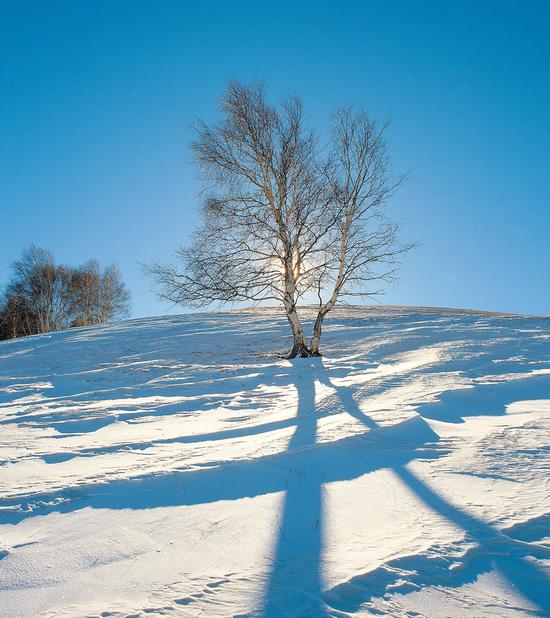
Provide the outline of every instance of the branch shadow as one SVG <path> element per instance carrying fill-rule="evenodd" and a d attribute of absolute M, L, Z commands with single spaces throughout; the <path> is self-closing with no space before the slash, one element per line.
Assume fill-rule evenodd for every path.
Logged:
<path fill-rule="evenodd" d="M 314 442 L 315 425 L 318 419 L 316 412 L 306 401 L 312 401 L 312 391 L 310 396 L 303 396 L 300 411 L 300 421 L 286 451 L 239 462 L 228 461 L 212 462 L 212 467 L 145 475 L 70 488 L 0 499 L 0 523 L 16 524 L 29 517 L 55 512 L 64 513 L 88 507 L 98 509 L 142 509 L 203 504 L 224 500 L 233 500 L 286 491 L 289 477 L 309 479 L 315 475 L 325 483 L 341 480 L 350 480 L 381 467 L 381 454 L 369 449 L 370 431 L 320 444 Z M 393 451 L 383 450 L 387 465 L 407 462 L 415 457 L 418 446 L 429 441 L 435 442 L 438 438 L 425 424 L 426 432 L 416 443 L 411 442 L 402 448 Z M 393 427 L 377 429 L 378 440 L 386 439 L 391 444 Z M 430 451 L 422 451 L 422 457 L 439 457 L 443 452 L 435 447 Z"/>
<path fill-rule="evenodd" d="M 324 484 L 332 481 L 358 477 L 385 467 L 397 466 L 414 459 L 421 449 L 423 458 L 436 458 L 444 454 L 444 449 L 435 445 L 439 438 L 422 420 L 400 423 L 398 427 L 382 427 L 374 422 L 366 422 L 367 430 L 359 436 L 338 441 L 325 446 L 317 441 L 317 421 L 326 416 L 326 411 L 315 404 L 315 382 L 332 386 L 320 359 L 296 360 L 302 367 L 308 362 L 308 370 L 295 383 L 298 393 L 298 403 L 295 431 L 289 445 L 289 452 L 304 450 L 303 454 L 288 470 L 286 488 L 281 517 L 271 567 L 261 605 L 260 615 L 266 618 L 273 618 L 285 615 L 327 617 L 330 609 L 324 598 L 323 571 L 324 522 L 325 518 Z M 404 444 L 395 449 L 394 434 L 403 431 L 403 425 L 414 426 L 413 436 Z M 357 447 L 352 455 L 334 456 L 335 452 L 353 444 Z M 345 401 L 335 402 L 331 396 L 332 405 L 341 411 Z M 361 415 L 361 421 L 369 421 L 368 417 Z M 352 416 L 356 409 L 351 409 Z"/>
<path fill-rule="evenodd" d="M 448 586 L 459 586 L 467 582 L 475 581 L 480 574 L 492 569 L 499 571 L 522 596 L 539 609 L 544 616 L 550 608 L 549 574 L 532 561 L 531 557 L 550 558 L 550 548 L 534 545 L 515 539 L 512 530 L 507 534 L 452 504 L 431 488 L 403 463 L 393 463 L 391 468 L 400 481 L 427 507 L 463 530 L 467 541 L 472 541 L 477 545 L 462 566 L 449 572 L 449 565 L 445 564 L 446 569 L 439 569 L 435 581 L 422 571 L 423 566 L 432 576 L 434 569 L 429 560 L 421 561 L 415 556 L 394 561 L 401 567 L 418 573 L 412 578 L 418 586 L 444 584 Z M 458 411 L 462 408 L 462 415 L 486 414 L 504 414 L 508 404 L 521 398 L 539 398 L 550 393 L 550 376 L 534 377 L 526 382 L 481 386 L 484 406 L 480 407 L 466 406 L 466 414 L 463 405 L 468 400 L 473 406 L 479 394 L 477 387 L 465 392 L 450 393 L 438 402 L 424 406 L 421 410 L 423 416 L 451 422 L 464 422 Z M 395 585 L 400 576 L 395 570 L 384 570 L 382 579 L 380 572 L 359 576 L 322 593 L 322 597 L 328 605 L 342 611 L 356 611 L 374 596 L 382 596 L 391 585 Z M 334 387 L 344 408 L 355 418 L 373 431 L 379 425 L 359 409 L 353 387 L 336 387 L 322 367 L 318 378 L 325 384 Z M 538 526 L 549 525 L 547 516 L 537 519 Z"/>

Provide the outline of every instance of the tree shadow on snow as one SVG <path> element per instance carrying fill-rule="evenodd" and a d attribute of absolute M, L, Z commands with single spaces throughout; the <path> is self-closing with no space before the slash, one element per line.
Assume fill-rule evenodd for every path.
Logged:
<path fill-rule="evenodd" d="M 300 360 L 294 362 L 293 371 L 281 375 L 281 380 L 296 387 L 298 394 L 296 419 L 281 421 L 281 427 L 295 427 L 286 452 L 243 462 L 224 462 L 217 468 L 181 472 L 99 484 L 85 488 L 32 496 L 21 506 L 21 497 L 3 502 L 2 522 L 16 523 L 30 516 L 52 512 L 70 512 L 79 508 L 138 509 L 199 504 L 284 492 L 277 536 L 259 613 L 267 617 L 287 615 L 290 607 L 293 615 L 322 616 L 338 611 L 355 611 L 374 597 L 382 596 L 397 586 L 400 567 L 413 572 L 407 576 L 415 586 L 458 586 L 495 567 L 524 597 L 540 609 L 550 609 L 547 595 L 548 577 L 531 558 L 545 555 L 544 549 L 504 533 L 449 502 L 408 468 L 407 464 L 421 456 L 423 460 L 438 458 L 446 452 L 427 423 L 418 418 L 395 427 L 383 427 L 360 410 L 358 396 L 369 395 L 378 388 L 335 386 L 334 377 L 342 368 L 326 369 L 320 359 Z M 462 529 L 477 548 L 463 565 L 450 569 L 444 555 L 435 561 L 416 556 L 398 559 L 393 570 L 381 568 L 327 590 L 323 582 L 324 485 L 331 482 L 351 480 L 379 469 L 391 469 L 402 483 L 430 510 Z M 500 383 L 444 395 L 440 402 L 423 405 L 420 410 L 424 417 L 460 423 L 465 414 L 502 414 L 511 401 L 541 398 L 550 391 L 550 376 L 540 376 L 512 384 Z M 329 442 L 318 442 L 317 421 L 328 414 L 345 411 L 366 426 L 363 434 Z M 277 428 L 268 423 L 264 426 L 245 428 L 225 433 L 190 437 L 192 441 L 242 437 Z M 321 409 L 315 400 L 316 381 L 333 389 L 329 409 Z M 266 382 L 268 378 L 260 376 L 258 383 Z M 299 380 L 291 377 L 300 370 Z M 542 519 L 540 525 L 547 525 L 548 519 Z"/>
<path fill-rule="evenodd" d="M 527 600 L 545 615 L 550 606 L 548 591 L 550 580 L 548 573 L 533 562 L 531 557 L 550 559 L 550 548 L 531 544 L 522 540 L 521 534 L 530 541 L 539 540 L 550 533 L 550 521 L 546 515 L 535 519 L 533 523 L 538 529 L 537 539 L 528 536 L 521 526 L 515 526 L 506 531 L 499 530 L 451 503 L 430 487 L 402 462 L 388 463 L 398 479 L 429 509 L 464 531 L 466 541 L 474 544 L 460 564 L 451 563 L 440 548 L 435 548 L 435 556 L 425 557 L 414 556 L 398 559 L 370 573 L 356 577 L 321 594 L 328 606 L 341 611 L 355 611 L 375 596 L 382 596 L 393 588 L 402 593 L 415 590 L 419 587 L 440 585 L 456 587 L 476 580 L 480 574 L 495 569 Z M 463 422 L 462 416 L 480 414 L 502 414 L 506 412 L 506 406 L 514 401 L 547 397 L 550 392 L 550 376 L 546 375 L 505 383 L 486 385 L 447 394 L 442 401 L 426 405 L 420 409 L 423 416 L 449 422 Z M 354 388 L 335 387 L 326 372 L 322 371 L 321 381 L 335 388 L 343 407 L 354 417 L 371 429 L 376 429 L 377 423 L 361 411 L 356 401 Z M 400 580 L 404 573 L 411 586 L 402 586 Z M 477 402 L 481 392 L 481 403 Z M 462 415 L 458 412 L 462 406 Z"/>

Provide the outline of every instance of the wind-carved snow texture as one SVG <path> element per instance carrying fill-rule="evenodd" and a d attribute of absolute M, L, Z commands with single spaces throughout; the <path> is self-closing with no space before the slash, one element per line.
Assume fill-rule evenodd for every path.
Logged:
<path fill-rule="evenodd" d="M 441 310 L 395 308 L 335 310 L 326 324 L 323 358 L 286 361 L 275 355 L 290 346 L 284 316 L 271 309 L 137 320 L 0 343 L 0 615 L 8 618 L 44 616 L 429 616 L 550 616 L 550 517 L 548 440 L 550 421 L 550 320 Z"/>

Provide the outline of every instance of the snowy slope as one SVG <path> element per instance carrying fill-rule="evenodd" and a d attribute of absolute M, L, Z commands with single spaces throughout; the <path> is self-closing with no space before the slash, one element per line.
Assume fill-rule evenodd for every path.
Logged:
<path fill-rule="evenodd" d="M 439 310 L 396 308 L 335 310 L 326 324 L 323 359 L 287 361 L 273 355 L 289 346 L 284 316 L 270 309 L 137 320 L 0 343 L 0 616 L 8 618 L 44 616 L 506 616 L 550 615 L 550 518 L 548 441 L 550 424 L 550 320 Z"/>

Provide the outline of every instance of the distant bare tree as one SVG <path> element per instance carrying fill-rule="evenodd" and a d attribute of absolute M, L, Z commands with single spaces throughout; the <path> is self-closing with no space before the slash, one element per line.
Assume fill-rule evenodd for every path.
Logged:
<path fill-rule="evenodd" d="M 61 323 L 61 302 L 58 298 L 61 286 L 52 253 L 32 244 L 13 265 L 14 275 L 12 285 L 12 290 L 17 291 L 17 296 L 32 313 L 36 320 L 36 332 L 41 333 L 49 332 Z"/>
<path fill-rule="evenodd" d="M 367 286 L 376 278 L 389 278 L 391 269 L 376 273 L 374 267 L 379 263 L 391 264 L 404 248 L 396 244 L 396 227 L 381 220 L 381 208 L 401 180 L 392 180 L 382 132 L 364 113 L 354 115 L 349 109 L 335 111 L 331 153 L 324 157 L 313 133 L 305 127 L 301 102 L 296 98 L 287 98 L 277 108 L 268 104 L 262 86 L 246 87 L 238 83 L 231 83 L 221 101 L 222 121 L 217 126 L 198 121 L 193 151 L 205 185 L 201 224 L 190 246 L 179 248 L 177 265 L 151 264 L 145 268 L 155 280 L 159 296 L 172 302 L 198 307 L 221 303 L 277 301 L 283 304 L 293 336 L 293 346 L 288 357 L 318 355 L 323 320 L 340 296 L 374 292 Z M 308 346 L 298 311 L 298 304 L 308 294 L 316 293 L 319 305 L 313 336 Z"/>
<path fill-rule="evenodd" d="M 129 310 L 130 295 L 125 285 L 122 280 L 118 267 L 114 264 L 104 267 L 101 277 L 100 282 L 99 323 L 105 323 L 114 319 L 119 319 L 128 316 Z"/>
<path fill-rule="evenodd" d="M 73 271 L 71 303 L 73 318 L 73 324 L 77 326 L 86 326 L 105 323 L 111 320 L 128 316 L 130 295 L 122 280 L 118 267 L 113 264 L 106 267 L 102 270 L 97 260 L 91 260 Z"/>
<path fill-rule="evenodd" d="M 114 264 L 102 270 L 97 262 L 93 260 L 78 268 L 56 265 L 52 253 L 32 244 L 13 265 L 13 276 L 0 300 L 0 338 L 9 338 L 48 332 L 74 326 L 83 326 L 103 323 L 128 314 L 129 294 L 121 279 L 118 269 Z"/>
<path fill-rule="evenodd" d="M 21 293 L 19 286 L 10 284 L 7 289 L 0 303 L 0 340 L 13 338 L 30 335 L 38 332 L 37 318 Z"/>
<path fill-rule="evenodd" d="M 85 264 L 75 269 L 73 275 L 73 282 L 71 295 L 72 305 L 73 322 L 75 326 L 88 326 L 98 323 L 99 313 L 98 309 L 100 300 L 101 273 L 99 263 L 95 260 L 90 260 Z"/>

